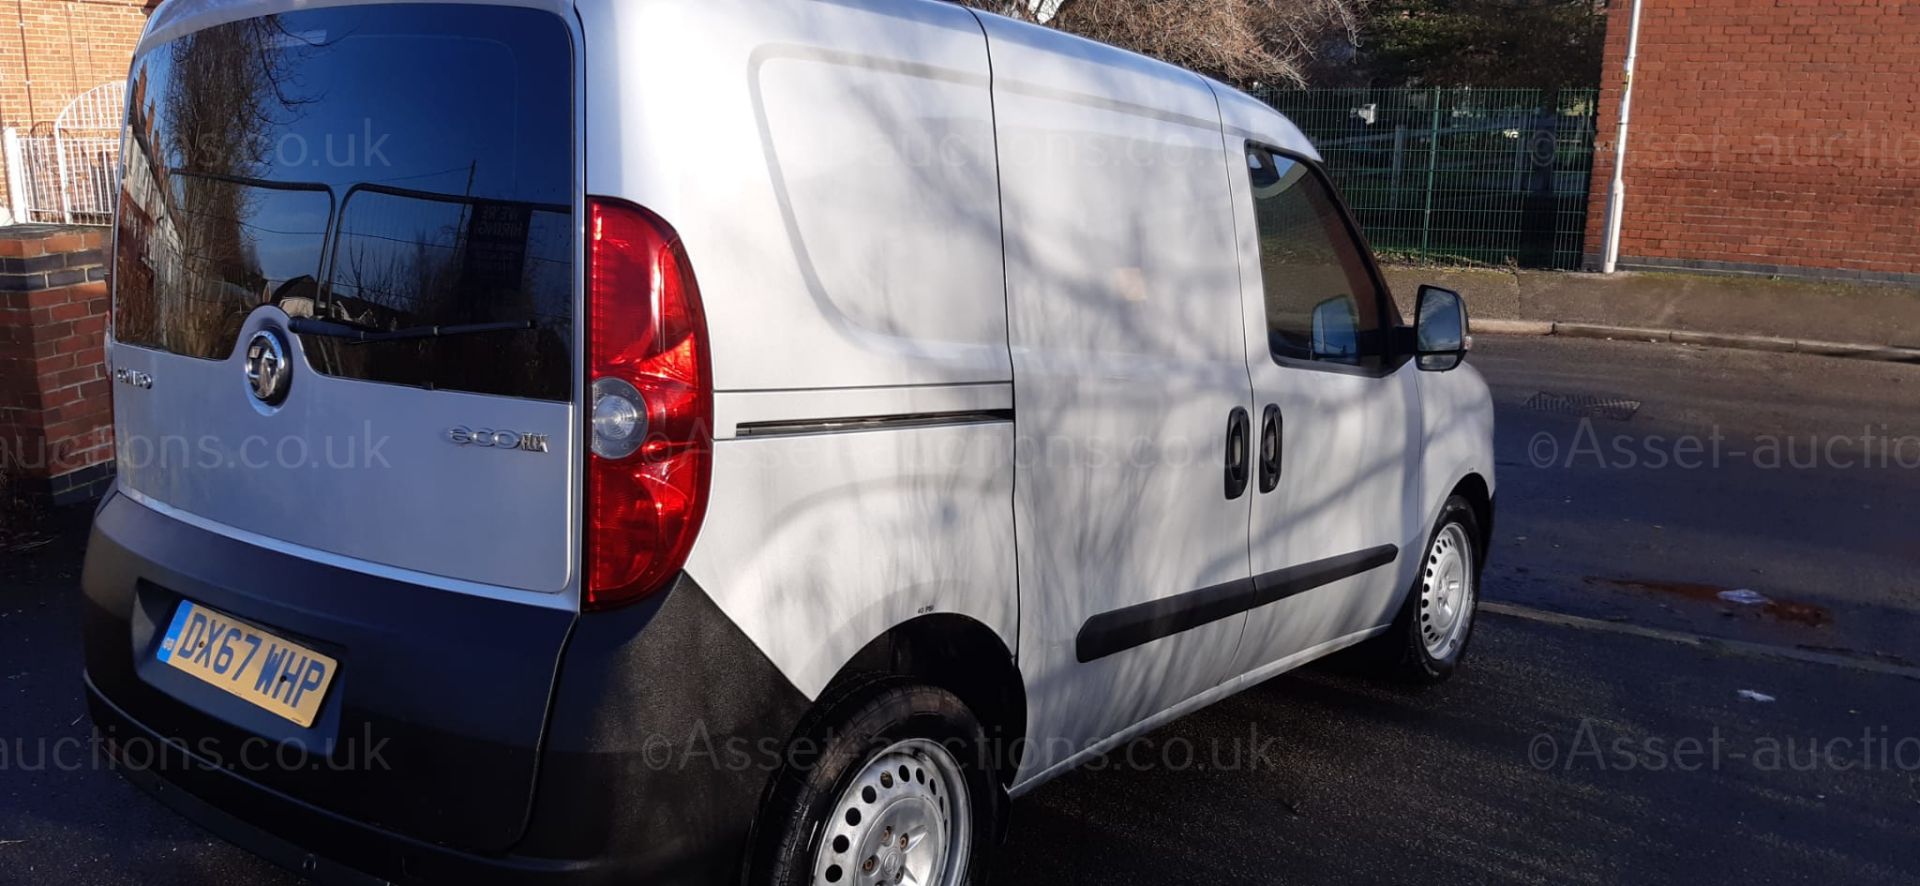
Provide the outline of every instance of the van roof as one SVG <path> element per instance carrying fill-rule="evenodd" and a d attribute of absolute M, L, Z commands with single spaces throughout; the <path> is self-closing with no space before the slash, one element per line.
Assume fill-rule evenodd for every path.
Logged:
<path fill-rule="evenodd" d="M 1035 49 L 1160 79 L 1191 79 L 1207 84 L 1220 100 L 1222 115 L 1230 127 L 1252 136 L 1248 122 L 1256 115 L 1269 117 L 1269 123 L 1277 123 L 1286 143 L 1275 145 L 1320 159 L 1302 132 L 1280 112 L 1239 89 L 1218 80 L 1130 50 L 1060 30 L 1024 22 L 981 9 L 969 9 L 977 15 L 996 19 Z M 203 28 L 247 18 L 325 6 L 393 2 L 510 5 L 549 10 L 573 21 L 573 0 L 167 0 L 154 11 L 136 51 L 142 52 Z M 949 6 L 947 0 L 883 0 L 892 3 L 936 3 Z"/>

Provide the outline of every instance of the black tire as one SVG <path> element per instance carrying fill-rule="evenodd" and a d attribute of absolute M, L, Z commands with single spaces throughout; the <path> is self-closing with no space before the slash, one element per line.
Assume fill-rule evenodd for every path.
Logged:
<path fill-rule="evenodd" d="M 1435 556 L 1435 546 L 1449 525 L 1458 524 L 1462 527 L 1472 553 L 1470 590 L 1471 600 L 1464 613 L 1468 621 L 1458 642 L 1447 654 L 1437 657 L 1429 651 L 1421 630 L 1423 587 L 1427 577 L 1427 563 L 1422 564 L 1389 631 L 1371 640 L 1363 647 L 1377 674 L 1400 683 L 1420 687 L 1436 685 L 1449 679 L 1459 667 L 1469 647 L 1475 625 L 1485 550 L 1484 540 L 1476 512 L 1465 498 L 1455 494 L 1445 502 L 1423 550 L 1416 555 L 1426 561 Z"/>
<path fill-rule="evenodd" d="M 1005 792 L 986 766 L 987 736 L 980 722 L 960 699 L 943 689 L 900 678 L 883 677 L 862 679 L 828 691 L 800 731 L 757 819 L 748 883 L 772 886 L 810 886 L 814 881 L 814 852 L 825 835 L 824 823 L 845 790 L 878 753 L 900 741 L 923 738 L 949 750 L 966 785 L 971 823 L 967 865 L 961 883 L 984 883 L 1006 804 Z M 854 868 L 840 883 L 862 882 Z"/>

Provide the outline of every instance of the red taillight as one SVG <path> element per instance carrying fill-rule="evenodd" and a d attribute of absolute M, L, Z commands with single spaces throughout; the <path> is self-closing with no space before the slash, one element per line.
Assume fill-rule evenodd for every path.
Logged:
<path fill-rule="evenodd" d="M 592 393 L 589 405 L 590 448 L 587 470 L 584 605 L 593 609 L 629 603 L 656 592 L 683 566 L 703 518 L 711 469 L 712 383 L 705 327 L 696 280 L 676 232 L 662 219 L 641 207 L 615 200 L 589 198 L 588 372 Z"/>

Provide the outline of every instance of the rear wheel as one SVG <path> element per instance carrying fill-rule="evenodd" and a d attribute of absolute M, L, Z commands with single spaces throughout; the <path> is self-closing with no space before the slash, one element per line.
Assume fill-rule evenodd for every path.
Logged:
<path fill-rule="evenodd" d="M 941 688 L 884 678 L 852 689 L 827 705 L 798 743 L 762 813 L 753 883 L 847 886 L 957 886 L 982 880 L 1002 804 L 1000 787 L 980 764 L 986 737 L 977 719 L 959 699 Z"/>
<path fill-rule="evenodd" d="M 1390 631 L 1370 643 L 1377 661 L 1388 676 L 1414 685 L 1432 685 L 1446 680 L 1458 667 L 1471 637 L 1477 607 L 1480 570 L 1479 521 L 1468 501 L 1455 495 L 1444 504 L 1407 597 Z"/>

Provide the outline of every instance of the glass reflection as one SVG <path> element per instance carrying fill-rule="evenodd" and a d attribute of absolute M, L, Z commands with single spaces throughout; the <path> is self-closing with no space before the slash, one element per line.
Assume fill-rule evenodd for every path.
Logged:
<path fill-rule="evenodd" d="M 136 60 L 132 81 L 116 277 L 116 337 L 121 341 L 209 360 L 230 358 L 246 315 L 262 305 L 378 330 L 493 321 L 528 321 L 528 330 L 360 344 L 306 335 L 305 344 L 322 371 L 354 379 L 557 400 L 569 397 L 575 257 L 572 216 L 571 69 L 569 35 L 559 18 L 535 10 L 487 6 L 372 6 L 302 11 L 215 26 L 149 51 Z"/>

